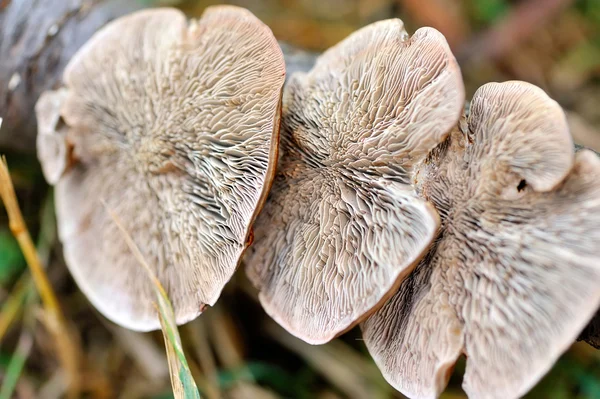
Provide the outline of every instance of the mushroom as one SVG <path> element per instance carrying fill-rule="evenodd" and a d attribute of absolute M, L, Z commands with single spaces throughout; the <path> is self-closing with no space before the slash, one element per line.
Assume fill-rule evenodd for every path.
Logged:
<path fill-rule="evenodd" d="M 66 128 L 60 114 L 60 110 L 68 94 L 67 89 L 62 88 L 57 90 L 43 92 L 35 105 L 35 109 L 38 121 L 38 133 L 36 139 L 36 145 L 44 176 L 49 184 L 56 184 L 69 166 L 71 155 L 66 138 Z"/>
<path fill-rule="evenodd" d="M 474 94 L 469 117 L 415 169 L 414 179 L 420 196 L 434 204 L 442 219 L 440 232 L 432 248 L 390 301 L 362 324 L 363 337 L 370 352 L 386 378 L 394 387 L 410 398 L 435 398 L 444 390 L 456 360 L 463 353 L 468 357 L 463 387 L 471 398 L 514 398 L 524 395 L 549 369 L 574 340 L 592 317 L 600 304 L 600 161 L 591 151 L 582 150 L 575 155 L 565 116 L 560 107 L 539 88 L 523 82 L 487 83 Z"/>
<path fill-rule="evenodd" d="M 278 143 L 281 93 L 285 77 L 284 59 L 270 30 L 248 11 L 236 7 L 222 6 L 208 9 L 199 21 L 187 24 L 183 13 L 173 9 L 157 9 L 135 13 L 110 23 L 92 37 L 71 60 L 64 73 L 64 88 L 42 98 L 36 110 L 40 126 L 39 155 L 49 182 L 56 181 L 55 195 L 59 232 L 67 265 L 79 286 L 95 307 L 110 320 L 133 330 L 146 331 L 161 327 L 154 308 L 152 287 L 102 203 L 116 214 L 165 288 L 174 306 L 177 324 L 181 324 L 198 316 L 206 306 L 216 302 L 224 285 L 233 274 L 250 240 L 250 227 L 265 199 L 273 177 Z"/>
<path fill-rule="evenodd" d="M 249 278 L 260 291 L 259 298 L 266 312 L 291 333 L 311 344 L 324 343 L 353 327 L 388 298 L 426 252 L 439 227 L 439 217 L 432 205 L 417 196 L 410 179 L 412 168 L 443 140 L 459 119 L 464 103 L 464 90 L 459 68 L 443 36 L 432 28 L 419 29 L 410 39 L 399 19 L 376 22 L 356 32 L 320 56 L 311 72 L 294 74 L 285 89 L 283 102 L 281 155 L 276 178 L 267 203 L 255 226 L 255 243 L 249 250 L 245 261 Z"/>

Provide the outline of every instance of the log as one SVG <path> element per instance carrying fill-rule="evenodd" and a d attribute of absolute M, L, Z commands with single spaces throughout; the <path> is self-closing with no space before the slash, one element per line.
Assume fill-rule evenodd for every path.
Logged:
<path fill-rule="evenodd" d="M 92 34 L 109 21 L 140 7 L 136 1 L 118 0 L 0 0 L 0 117 L 4 118 L 2 131 L 0 135 L 0 148 L 5 149 L 30 152 L 35 150 L 36 123 L 33 110 L 39 95 L 46 90 L 56 88 L 66 65 L 75 52 L 87 41 Z"/>
<path fill-rule="evenodd" d="M 0 117 L 4 118 L 0 136 L 0 149 L 34 153 L 37 128 L 34 113 L 34 106 L 40 94 L 46 90 L 56 88 L 60 83 L 63 70 L 72 56 L 89 38 L 97 30 L 111 20 L 140 8 L 137 2 L 123 0 L 0 0 Z M 284 54 L 288 77 L 296 71 L 308 71 L 314 63 L 318 54 L 307 52 L 285 43 L 280 43 Z M 583 340 L 600 350 L 600 310 L 577 340 Z"/>

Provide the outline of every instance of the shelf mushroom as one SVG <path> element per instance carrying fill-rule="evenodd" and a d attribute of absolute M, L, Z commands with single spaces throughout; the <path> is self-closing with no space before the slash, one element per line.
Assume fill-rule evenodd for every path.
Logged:
<path fill-rule="evenodd" d="M 259 298 L 267 313 L 292 334 L 311 344 L 324 343 L 353 327 L 388 298 L 418 262 L 436 235 L 440 218 L 431 204 L 417 196 L 410 179 L 412 168 L 443 140 L 459 119 L 464 103 L 464 89 L 459 68 L 443 36 L 432 28 L 421 28 L 410 38 L 401 21 L 396 19 L 375 23 L 356 32 L 320 56 L 311 72 L 293 74 L 284 92 L 282 123 L 281 155 L 274 184 L 266 205 L 255 224 L 255 242 L 245 258 L 249 278 L 260 291 Z"/>
<path fill-rule="evenodd" d="M 386 378 L 394 387 L 410 398 L 436 398 L 444 389 L 456 361 L 463 353 L 468 357 L 463 386 L 469 397 L 510 399 L 522 396 L 546 373 L 561 354 L 571 345 L 600 306 L 600 160 L 591 151 L 583 150 L 575 155 L 565 116 L 560 107 L 539 88 L 522 82 L 487 83 L 474 94 L 468 118 L 415 169 L 414 179 L 420 196 L 434 204 L 442 219 L 440 233 L 430 251 L 389 302 L 362 324 L 363 337 L 370 352 Z"/>
<path fill-rule="evenodd" d="M 177 324 L 184 323 L 198 316 L 206 306 L 216 302 L 224 285 L 232 276 L 249 241 L 250 227 L 265 199 L 274 174 L 279 130 L 281 92 L 286 75 L 282 53 L 270 30 L 248 11 L 234 7 L 222 6 L 207 9 L 201 19 L 188 24 L 183 14 L 175 9 L 157 9 L 138 12 L 112 22 L 95 34 L 71 60 L 64 73 L 64 87 L 41 98 L 37 106 L 40 134 L 38 140 L 38 153 L 48 180 L 56 184 L 55 193 L 59 232 L 67 264 L 78 285 L 100 312 L 113 321 L 128 328 L 142 331 L 160 328 L 153 302 L 152 288 L 142 267 L 138 264 L 106 208 L 116 214 L 165 288 L 174 306 Z"/>

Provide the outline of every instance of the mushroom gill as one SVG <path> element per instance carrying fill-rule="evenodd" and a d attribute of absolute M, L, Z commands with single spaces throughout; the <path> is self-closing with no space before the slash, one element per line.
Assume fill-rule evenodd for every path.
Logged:
<path fill-rule="evenodd" d="M 577 337 L 600 304 L 600 161 L 593 153 L 584 150 L 575 155 L 563 111 L 541 89 L 522 82 L 483 85 L 475 94 L 468 118 L 415 171 L 419 196 L 434 203 L 442 218 L 440 233 L 431 249 L 389 302 L 362 324 L 363 336 L 369 350 L 388 381 L 409 398 L 435 398 L 443 391 L 456 360 L 463 352 L 468 357 L 463 386 L 469 397 L 506 399 L 522 396 L 539 380 Z"/>
<path fill-rule="evenodd" d="M 281 155 L 276 178 L 267 203 L 255 226 L 255 241 L 246 258 L 248 277 L 260 291 L 259 298 L 267 313 L 294 335 L 312 344 L 324 343 L 351 328 L 384 302 L 425 253 L 439 228 L 439 217 L 431 205 L 417 196 L 411 181 L 412 168 L 443 140 L 458 120 L 464 104 L 464 90 L 459 68 L 443 36 L 432 28 L 420 29 L 410 38 L 400 20 L 386 20 L 363 28 L 324 53 L 309 73 L 294 73 L 285 89 L 283 103 Z"/>
<path fill-rule="evenodd" d="M 209 7 L 200 20 L 188 24 L 183 14 L 175 9 L 156 9 L 135 13 L 112 22 L 97 33 L 78 51 L 65 70 L 63 88 L 42 98 L 37 108 L 41 136 L 38 151 L 49 181 L 56 182 L 55 192 L 59 232 L 67 264 L 78 285 L 100 312 L 113 321 L 134 330 L 152 330 L 160 327 L 154 306 L 152 287 L 102 203 L 116 214 L 165 288 L 174 306 L 177 323 L 189 321 L 201 313 L 204 307 L 215 303 L 224 285 L 232 276 L 247 245 L 250 227 L 265 198 L 274 174 L 279 126 L 280 98 L 285 76 L 283 56 L 270 30 L 248 11 L 239 7 Z M 69 155 L 68 161 L 54 158 Z"/>

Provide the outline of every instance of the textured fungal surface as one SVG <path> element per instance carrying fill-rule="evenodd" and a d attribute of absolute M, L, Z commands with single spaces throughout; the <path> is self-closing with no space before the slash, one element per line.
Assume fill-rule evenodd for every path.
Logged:
<path fill-rule="evenodd" d="M 600 161 L 593 153 L 584 150 L 575 155 L 563 112 L 542 90 L 522 82 L 483 85 L 473 97 L 469 119 L 427 158 L 416 175 L 419 194 L 433 203 L 441 215 L 442 227 L 433 247 L 388 303 L 362 324 L 363 336 L 370 351 L 388 381 L 410 398 L 435 398 L 443 391 L 456 360 L 464 352 L 468 358 L 463 387 L 469 396 L 475 398 L 516 398 L 526 393 L 550 368 L 575 339 L 600 305 Z"/>
<path fill-rule="evenodd" d="M 215 303 L 224 285 L 231 277 L 248 242 L 249 227 L 263 202 L 273 177 L 277 146 L 281 91 L 285 76 L 282 54 L 270 30 L 248 11 L 233 7 L 215 7 L 207 10 L 200 20 L 187 24 L 184 15 L 176 10 L 160 9 L 136 13 L 113 22 L 97 33 L 74 57 L 65 71 L 64 80 L 66 94 L 61 107 L 53 107 L 51 101 L 38 107 L 38 117 L 47 140 L 51 140 L 52 131 L 67 142 L 55 154 L 68 153 L 71 165 L 58 180 L 55 193 L 60 235 L 67 263 L 77 283 L 95 306 L 108 318 L 131 329 L 148 330 L 160 327 L 152 302 L 154 297 L 144 271 L 134 258 L 106 208 L 114 211 L 166 289 L 173 303 L 178 324 L 189 321 L 201 313 L 204 307 Z M 53 149 L 47 150 L 41 142 L 38 152 L 44 165 L 51 161 Z M 60 110 L 60 119 L 44 113 L 53 110 Z"/>
<path fill-rule="evenodd" d="M 360 30 L 323 54 L 309 73 L 293 75 L 284 93 L 282 128 L 282 150 L 276 179 L 268 201 L 255 226 L 255 241 L 246 258 L 248 276 L 260 292 L 260 301 L 267 312 L 291 333 L 312 344 L 324 343 L 349 329 L 385 300 L 417 263 L 434 237 L 439 225 L 439 218 L 432 206 L 416 196 L 411 180 L 412 166 L 443 140 L 458 120 L 464 101 L 464 92 L 459 69 L 442 35 L 433 29 L 420 29 L 410 38 L 399 19 L 376 23 Z"/>
<path fill-rule="evenodd" d="M 67 94 L 67 90 L 63 88 L 53 91 L 49 91 L 43 92 L 36 104 L 35 110 L 38 117 L 38 134 L 36 138 L 38 151 L 38 156 L 47 182 L 55 185 L 64 173 L 68 166 L 70 154 L 66 138 L 66 129 L 60 115 L 60 109 L 66 98 Z"/>

